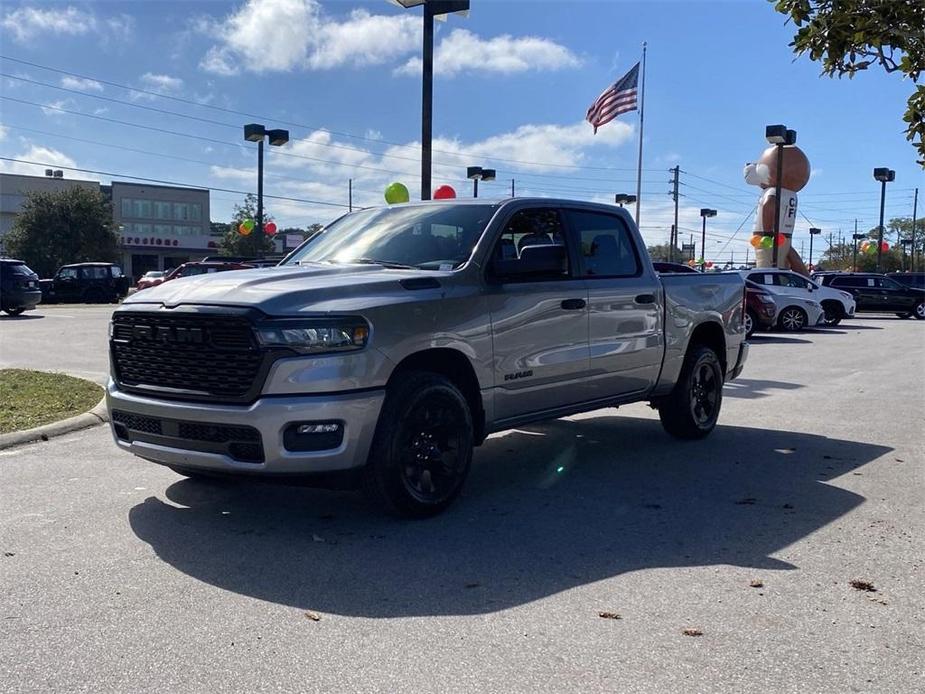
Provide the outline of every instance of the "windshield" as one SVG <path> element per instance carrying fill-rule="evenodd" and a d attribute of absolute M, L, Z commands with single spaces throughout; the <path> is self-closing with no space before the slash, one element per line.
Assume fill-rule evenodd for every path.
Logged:
<path fill-rule="evenodd" d="M 417 205 L 363 210 L 341 218 L 329 226 L 286 260 L 287 265 L 306 263 L 375 263 L 387 266 L 437 270 L 455 269 L 467 261 L 478 239 L 498 207 L 493 204 L 453 204 L 449 205 Z"/>
<path fill-rule="evenodd" d="M 9 266 L 11 274 L 15 275 L 32 276 L 36 274 L 26 265 L 24 264 L 10 264 Z"/>

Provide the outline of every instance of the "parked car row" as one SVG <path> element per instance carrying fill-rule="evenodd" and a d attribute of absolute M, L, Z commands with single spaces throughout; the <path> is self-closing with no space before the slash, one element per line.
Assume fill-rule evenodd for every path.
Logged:
<path fill-rule="evenodd" d="M 233 270 L 248 269 L 258 267 L 255 263 L 226 260 L 205 260 L 203 261 L 194 261 L 185 263 L 169 271 L 150 271 L 140 278 L 136 285 L 136 291 L 159 285 L 164 282 L 179 278 Z"/>
<path fill-rule="evenodd" d="M 755 331 L 777 329 L 787 332 L 794 332 L 818 325 L 832 327 L 860 312 L 882 313 L 886 312 L 895 313 L 898 317 L 925 319 L 925 273 L 895 273 L 889 274 L 824 272 L 816 273 L 809 279 L 793 271 L 770 268 L 757 268 L 740 271 L 746 282 L 746 327 L 749 338 Z M 675 273 L 698 272 L 692 268 L 680 264 L 655 262 L 654 267 L 661 273 Z"/>

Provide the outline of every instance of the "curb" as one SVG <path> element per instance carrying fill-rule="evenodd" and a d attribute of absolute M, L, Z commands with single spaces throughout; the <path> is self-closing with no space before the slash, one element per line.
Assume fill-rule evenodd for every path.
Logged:
<path fill-rule="evenodd" d="M 109 421 L 108 414 L 106 410 L 106 400 L 105 396 L 89 411 L 69 418 L 26 430 L 13 432 L 6 434 L 0 434 L 0 450 L 41 440 L 45 441 L 51 438 L 59 436 L 101 424 Z"/>

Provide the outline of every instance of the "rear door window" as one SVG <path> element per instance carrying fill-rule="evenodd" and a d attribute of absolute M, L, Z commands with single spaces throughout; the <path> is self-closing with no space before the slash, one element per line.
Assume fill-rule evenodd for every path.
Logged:
<path fill-rule="evenodd" d="M 568 224 L 575 236 L 579 254 L 580 275 L 587 278 L 606 277 L 636 277 L 641 271 L 641 264 L 629 230 L 620 218 L 610 214 L 578 210 L 566 210 Z"/>

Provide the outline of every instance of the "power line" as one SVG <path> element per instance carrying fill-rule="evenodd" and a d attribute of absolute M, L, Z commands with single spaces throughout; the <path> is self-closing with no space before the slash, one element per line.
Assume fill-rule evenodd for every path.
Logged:
<path fill-rule="evenodd" d="M 27 65 L 41 69 L 82 79 L 92 80 L 106 85 L 194 106 L 236 115 L 276 122 L 287 125 L 370 142 L 386 144 L 391 146 L 416 150 L 420 150 L 420 145 L 407 144 L 332 130 L 328 128 L 295 122 L 273 116 L 254 114 L 209 104 L 200 103 L 194 100 L 127 85 L 96 77 L 68 71 L 0 54 L 0 59 Z M 24 81 L 51 88 L 75 93 L 83 96 L 117 102 L 122 105 L 141 108 L 223 126 L 239 128 L 240 124 L 232 124 L 137 104 L 128 104 L 123 101 L 81 91 L 41 82 L 28 78 L 2 73 L 7 77 Z M 636 168 L 607 167 L 559 164 L 550 162 L 532 161 L 486 155 L 482 155 L 482 159 L 531 166 L 541 166 L 549 168 L 608 171 L 636 171 Z M 319 143 L 311 140 L 303 140 L 315 145 L 339 148 L 362 153 L 372 153 L 380 156 L 415 161 L 419 159 L 385 153 L 373 152 L 343 145 Z M 433 149 L 433 152 L 458 157 L 467 156 L 459 152 Z M 660 169 L 643 169 L 650 171 L 655 171 Z"/>
<path fill-rule="evenodd" d="M 126 174 L 68 166 L 57 163 L 39 162 L 26 160 L 10 157 L 0 156 L 0 160 L 16 163 L 88 173 L 113 178 L 123 178 L 164 185 L 197 189 L 202 190 L 213 190 L 222 192 L 242 194 L 246 195 L 253 194 L 253 191 L 248 191 L 216 187 L 204 187 L 200 185 L 174 181 L 137 176 Z M 265 198 L 284 200 L 309 204 L 348 208 L 347 204 L 285 196 L 264 194 Z"/>

